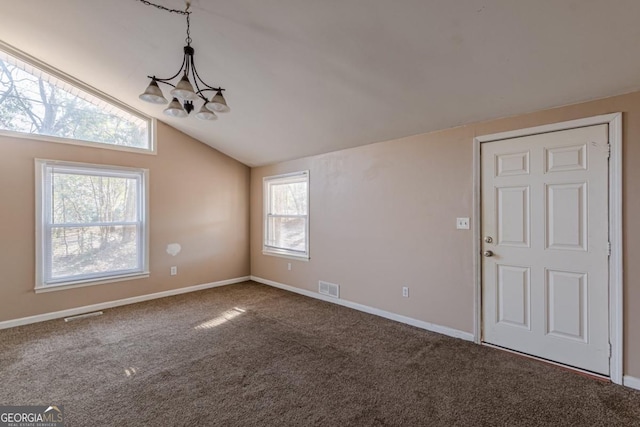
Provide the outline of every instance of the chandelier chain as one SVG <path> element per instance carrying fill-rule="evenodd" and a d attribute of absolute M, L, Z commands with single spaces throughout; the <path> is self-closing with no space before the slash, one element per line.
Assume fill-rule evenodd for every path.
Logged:
<path fill-rule="evenodd" d="M 151 2 L 147 0 L 137 0 L 144 4 L 148 6 L 152 6 L 157 8 L 161 10 L 167 11 L 171 13 L 175 13 L 183 15 L 185 15 L 188 17 L 191 13 L 188 9 L 183 11 L 184 10 L 172 9 L 168 8 L 162 5 L 156 4 Z"/>
<path fill-rule="evenodd" d="M 191 11 L 189 11 L 190 5 L 190 1 L 186 1 L 186 7 L 184 11 L 176 9 L 171 9 L 159 4 L 153 3 L 147 0 L 137 0 L 148 6 L 152 6 L 161 10 L 186 16 L 187 26 L 187 36 L 185 40 L 188 46 L 191 44 L 192 39 L 190 36 L 190 17 Z"/>
<path fill-rule="evenodd" d="M 188 12 L 188 8 L 189 6 L 187 5 L 186 15 L 187 27 L 187 37 L 185 40 L 188 46 L 189 45 L 190 45 L 192 40 L 190 36 L 190 13 L 192 12 Z"/>

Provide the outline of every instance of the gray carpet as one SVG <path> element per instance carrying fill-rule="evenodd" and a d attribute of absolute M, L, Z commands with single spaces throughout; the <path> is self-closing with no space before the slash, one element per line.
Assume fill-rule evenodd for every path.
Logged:
<path fill-rule="evenodd" d="M 249 282 L 107 310 L 103 316 L 68 323 L 58 320 L 0 331 L 0 404 L 64 404 L 67 426 L 346 426 L 607 426 L 640 425 L 640 392 L 581 376 L 560 368 L 330 304 Z"/>

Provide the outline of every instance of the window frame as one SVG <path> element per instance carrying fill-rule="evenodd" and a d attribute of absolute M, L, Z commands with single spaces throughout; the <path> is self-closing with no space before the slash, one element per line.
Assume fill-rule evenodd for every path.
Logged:
<path fill-rule="evenodd" d="M 13 137 L 41 141 L 67 144 L 121 151 L 157 155 L 157 120 L 129 106 L 107 94 L 63 72 L 14 47 L 0 40 L 0 51 L 12 56 L 17 59 L 78 89 L 96 97 L 148 123 L 148 148 L 132 147 L 114 144 L 55 136 L 0 129 L 0 137 Z"/>
<path fill-rule="evenodd" d="M 268 255 L 307 261 L 311 258 L 309 252 L 310 244 L 310 175 L 309 170 L 295 172 L 263 177 L 263 254 Z M 269 218 L 274 215 L 270 213 L 271 185 L 286 182 L 305 182 L 307 187 L 306 196 L 306 201 L 307 211 L 306 215 L 283 215 L 289 217 L 305 217 L 305 250 L 304 252 L 267 245 L 267 241 L 269 233 Z"/>
<path fill-rule="evenodd" d="M 39 293 L 136 279 L 149 277 L 149 173 L 148 169 L 64 161 L 44 159 L 35 159 L 36 191 L 36 231 L 35 235 L 36 251 L 36 275 L 35 292 Z M 51 240 L 49 230 L 52 225 L 49 220 L 51 201 L 53 197 L 53 192 L 46 188 L 47 169 L 56 166 L 63 169 L 76 170 L 81 173 L 86 172 L 86 175 L 109 176 L 120 176 L 124 177 L 134 175 L 140 179 L 138 189 L 140 193 L 136 200 L 139 216 L 136 222 L 137 237 L 140 248 L 138 259 L 139 268 L 133 270 L 88 274 L 83 276 L 51 281 L 47 281 L 46 272 L 46 262 L 45 258 L 50 256 Z"/>

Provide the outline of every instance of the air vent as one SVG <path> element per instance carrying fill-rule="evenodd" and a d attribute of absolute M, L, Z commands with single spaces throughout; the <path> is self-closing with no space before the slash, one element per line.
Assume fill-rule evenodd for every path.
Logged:
<path fill-rule="evenodd" d="M 83 314 L 78 315 L 64 318 L 64 322 L 68 322 L 81 319 L 93 317 L 102 315 L 104 313 L 101 311 L 97 311 L 99 312 L 94 312 Z"/>
<path fill-rule="evenodd" d="M 319 293 L 325 295 L 330 296 L 335 298 L 339 298 L 339 285 L 330 283 L 329 282 L 319 281 Z"/>

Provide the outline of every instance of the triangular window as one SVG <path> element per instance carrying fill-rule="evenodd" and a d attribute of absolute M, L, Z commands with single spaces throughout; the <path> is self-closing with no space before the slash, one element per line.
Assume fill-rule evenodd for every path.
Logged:
<path fill-rule="evenodd" d="M 57 142 L 85 142 L 103 144 L 137 150 L 153 151 L 151 124 L 151 119 L 127 107 L 70 77 L 36 60 L 0 44 L 5 51 L 0 50 L 0 131 L 23 134 L 46 136 Z"/>

